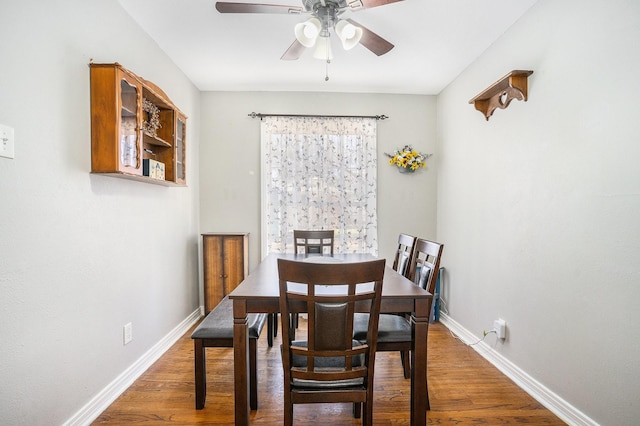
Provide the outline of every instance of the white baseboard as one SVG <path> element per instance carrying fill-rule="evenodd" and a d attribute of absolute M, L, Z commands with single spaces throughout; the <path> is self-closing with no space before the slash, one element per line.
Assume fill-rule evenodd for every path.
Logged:
<path fill-rule="evenodd" d="M 83 426 L 91 423 L 117 398 L 177 341 L 195 324 L 202 315 L 202 308 L 199 307 L 127 369 L 101 391 L 75 414 L 62 425 L 67 426 Z"/>
<path fill-rule="evenodd" d="M 481 342 L 471 347 L 513 381 L 521 388 L 561 419 L 570 425 L 581 426 L 599 426 L 596 422 L 583 413 L 532 377 L 523 370 L 514 364 L 484 342 Z M 467 344 L 477 341 L 479 338 L 466 329 L 446 314 L 440 312 L 440 322 Z"/>

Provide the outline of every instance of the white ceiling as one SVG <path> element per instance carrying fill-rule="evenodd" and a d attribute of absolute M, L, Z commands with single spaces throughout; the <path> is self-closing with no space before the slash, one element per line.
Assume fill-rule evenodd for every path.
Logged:
<path fill-rule="evenodd" d="M 287 91 L 437 94 L 443 89 L 526 12 L 538 0 L 406 0 L 356 12 L 346 11 L 342 18 L 351 18 L 395 45 L 388 54 L 378 57 L 361 45 L 344 52 L 332 32 L 333 61 L 328 65 L 329 81 L 325 81 L 326 62 L 313 58 L 310 48 L 297 61 L 284 61 L 279 59 L 295 39 L 293 30 L 296 23 L 306 20 L 307 15 L 251 14 L 221 14 L 215 8 L 215 0 L 118 0 L 125 9 L 201 91 Z M 244 2 L 301 6 L 301 0 L 240 0 Z"/>

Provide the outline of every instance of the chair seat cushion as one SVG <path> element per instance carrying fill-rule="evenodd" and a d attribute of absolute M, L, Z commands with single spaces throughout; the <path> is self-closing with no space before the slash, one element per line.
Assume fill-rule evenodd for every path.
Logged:
<path fill-rule="evenodd" d="M 379 314 L 378 335 L 377 339 L 378 343 L 401 342 L 411 341 L 411 324 L 403 316 L 392 314 Z M 356 313 L 354 320 L 354 339 L 361 341 L 366 341 L 369 314 L 365 313 Z"/>
<path fill-rule="evenodd" d="M 330 381 L 322 381 L 298 379 L 294 378 L 292 382 L 293 387 L 314 388 L 318 388 L 351 387 L 360 386 L 364 383 L 362 378 L 348 380 Z M 315 371 L 321 371 L 343 370 L 344 366 L 344 357 L 316 357 L 315 362 Z M 306 367 L 307 363 L 307 358 L 299 355 L 293 355 L 292 362 L 292 367 Z M 353 358 L 353 366 L 358 367 L 364 365 L 364 355 L 362 354 Z M 294 341 L 291 346 L 303 347 L 307 347 L 307 341 Z M 353 340 L 352 345 L 357 346 L 363 344 L 357 340 Z"/>
<path fill-rule="evenodd" d="M 233 301 L 226 296 L 206 317 L 193 332 L 191 336 L 192 339 L 220 339 L 233 338 Z M 249 338 L 258 339 L 267 318 L 267 314 L 260 313 L 258 314 L 253 313 L 247 315 Z"/>

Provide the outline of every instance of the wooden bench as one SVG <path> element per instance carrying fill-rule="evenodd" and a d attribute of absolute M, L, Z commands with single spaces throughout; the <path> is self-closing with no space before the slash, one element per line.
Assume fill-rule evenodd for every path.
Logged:
<path fill-rule="evenodd" d="M 233 302 L 226 296 L 205 318 L 194 331 L 191 336 L 194 341 L 196 409 L 204 409 L 206 397 L 206 364 L 205 347 L 233 347 Z M 257 340 L 267 319 L 267 314 L 248 314 L 249 353 L 250 373 L 250 406 L 252 410 L 257 409 Z"/>

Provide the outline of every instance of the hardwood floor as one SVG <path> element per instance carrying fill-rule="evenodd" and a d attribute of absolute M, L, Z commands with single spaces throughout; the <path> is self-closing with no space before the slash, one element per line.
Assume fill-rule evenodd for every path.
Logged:
<path fill-rule="evenodd" d="M 430 326 L 428 348 L 428 383 L 431 408 L 427 415 L 428 425 L 506 425 L 521 424 L 544 425 L 565 425 L 562 421 L 527 394 L 472 349 L 454 338 L 442 324 L 437 323 Z M 195 410 L 193 342 L 190 338 L 191 331 L 184 336 L 107 409 L 92 424 L 125 424 L 154 425 L 163 424 L 190 425 L 194 424 L 225 425 L 233 424 L 233 350 L 229 348 L 207 348 L 207 398 L 204 410 Z M 409 425 L 410 381 L 404 379 L 398 352 L 379 352 L 376 356 L 374 425 Z M 259 387 L 259 409 L 251 413 L 251 424 L 282 424 L 282 369 L 279 350 L 279 335 L 272 348 L 268 348 L 265 328 L 260 339 L 258 351 Z M 351 404 L 323 405 L 297 405 L 294 410 L 296 425 L 316 425 L 324 422 L 333 425 L 359 425 L 361 420 L 352 418 Z M 306 323 L 301 317 L 300 327 L 303 331 Z"/>

